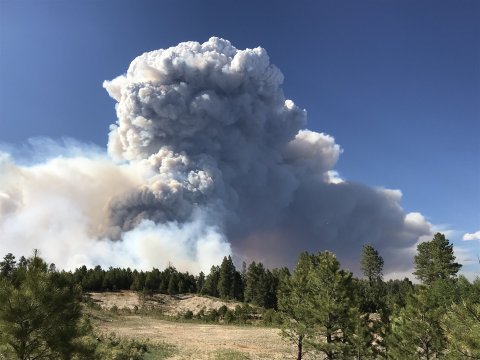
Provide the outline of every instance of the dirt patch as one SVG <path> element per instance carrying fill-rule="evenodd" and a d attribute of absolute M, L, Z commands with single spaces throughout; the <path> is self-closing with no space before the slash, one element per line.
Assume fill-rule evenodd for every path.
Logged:
<path fill-rule="evenodd" d="M 165 314 L 168 315 L 174 316 L 178 314 L 183 314 L 188 310 L 192 311 L 195 316 L 202 309 L 207 312 L 213 309 L 217 310 L 224 305 L 229 309 L 234 310 L 236 306 L 241 303 L 235 302 L 228 302 L 217 299 L 192 295 L 187 295 L 171 296 L 158 294 L 153 297 L 152 301 L 159 301 L 162 305 L 162 309 Z"/>
<path fill-rule="evenodd" d="M 280 337 L 280 329 L 245 326 L 247 327 L 188 323 L 179 323 L 138 316 L 120 316 L 112 320 L 106 321 L 94 320 L 94 326 L 100 331 L 106 333 L 115 332 L 118 336 L 141 339 L 148 339 L 153 342 L 162 341 L 175 345 L 178 351 L 171 359 L 215 359 L 219 351 L 232 350 L 240 352 L 246 355 L 251 359 L 285 359 L 294 358 L 295 348 Z"/>
<path fill-rule="evenodd" d="M 204 360 L 209 359 L 268 359 L 275 360 L 295 358 L 296 350 L 295 346 L 281 337 L 279 329 L 251 326 L 236 326 L 198 323 L 194 322 L 178 322 L 159 319 L 157 315 L 158 311 L 165 315 L 173 316 L 183 314 L 190 309 L 196 315 L 202 308 L 206 313 L 212 309 L 218 309 L 224 305 L 233 310 L 236 306 L 242 304 L 238 302 L 221 301 L 220 299 L 193 295 L 180 295 L 174 296 L 159 294 L 145 297 L 141 294 L 130 291 L 91 293 L 90 298 L 104 309 L 111 309 L 114 305 L 119 309 L 127 308 L 133 310 L 136 306 L 140 309 L 147 310 L 137 314 L 130 314 L 123 312 L 115 313 L 92 309 L 90 315 L 94 326 L 96 330 L 107 334 L 113 332 L 118 336 L 127 338 L 148 339 L 151 343 L 164 342 L 174 345 L 177 350 L 175 355 L 170 358 L 175 360 L 186 359 Z"/>
<path fill-rule="evenodd" d="M 135 306 L 140 307 L 141 303 L 139 297 L 136 292 L 128 291 L 119 291 L 117 292 L 109 292 L 91 293 L 87 294 L 90 298 L 93 301 L 104 309 L 110 309 L 115 306 L 120 309 L 126 308 L 134 310 Z"/>
<path fill-rule="evenodd" d="M 144 308 L 148 310 L 157 310 L 166 315 L 173 316 L 183 314 L 188 310 L 192 311 L 195 316 L 202 309 L 207 312 L 213 309 L 217 310 L 224 305 L 232 310 L 242 303 L 230 301 L 223 301 L 219 299 L 194 295 L 174 295 L 156 294 L 149 296 L 144 296 L 135 292 L 129 291 L 119 291 L 117 292 L 111 292 L 89 293 L 90 298 L 104 309 L 110 309 L 115 306 L 120 309 L 126 308 L 130 309 L 139 308 Z"/>

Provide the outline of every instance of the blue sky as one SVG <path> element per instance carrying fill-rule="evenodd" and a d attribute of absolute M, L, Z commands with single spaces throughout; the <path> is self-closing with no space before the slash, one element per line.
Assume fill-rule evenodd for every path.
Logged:
<path fill-rule="evenodd" d="M 332 135 L 344 150 L 337 167 L 342 177 L 370 185 L 402 190 L 404 209 L 423 213 L 432 223 L 450 231 L 447 237 L 473 256 L 480 253 L 480 241 L 462 241 L 463 233 L 480 231 L 480 22 L 480 1 L 441 1 L 207 1 L 106 1 L 88 1 L 0 0 L 0 142 L 19 145 L 31 137 L 44 136 L 56 139 L 64 136 L 104 146 L 107 141 L 108 126 L 116 120 L 113 102 L 102 87 L 102 82 L 124 72 L 133 58 L 146 51 L 173 46 L 182 41 L 193 40 L 202 42 L 214 35 L 228 39 L 238 48 L 263 46 L 285 76 L 284 89 L 286 96 L 308 111 L 308 128 Z"/>

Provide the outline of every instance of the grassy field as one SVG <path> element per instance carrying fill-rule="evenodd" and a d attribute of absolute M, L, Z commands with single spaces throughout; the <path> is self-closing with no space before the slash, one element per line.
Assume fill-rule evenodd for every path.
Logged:
<path fill-rule="evenodd" d="M 146 359 L 208 359 L 231 360 L 256 359 L 287 359 L 294 358 L 295 348 L 280 337 L 280 329 L 252 326 L 236 326 L 200 323 L 196 322 L 181 322 L 165 320 L 157 315 L 164 309 L 170 316 L 176 313 L 181 313 L 188 309 L 194 311 L 199 309 L 199 303 L 203 307 L 219 307 L 225 304 L 217 299 L 213 299 L 193 296 L 185 297 L 172 297 L 164 296 L 159 300 L 154 301 L 157 307 L 151 313 L 140 311 L 141 315 L 124 311 L 113 312 L 106 309 L 116 306 L 120 309 L 132 309 L 146 305 L 152 307 L 151 300 L 145 304 L 135 293 L 125 292 L 123 294 L 115 293 L 111 295 L 104 293 L 91 295 L 104 310 L 96 310 L 91 312 L 92 323 L 97 332 L 104 334 L 115 333 L 118 337 L 148 341 L 152 346 L 153 352 L 147 355 Z M 232 303 L 227 303 L 229 307 L 236 306 Z"/>

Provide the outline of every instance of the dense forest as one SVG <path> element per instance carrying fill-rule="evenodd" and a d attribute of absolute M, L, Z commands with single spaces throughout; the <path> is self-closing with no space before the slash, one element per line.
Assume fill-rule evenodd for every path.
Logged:
<path fill-rule="evenodd" d="M 350 272 L 342 269 L 333 252 L 301 253 L 292 272 L 287 268 L 268 269 L 260 262 L 243 263 L 240 269 L 236 268 L 230 256 L 224 258 L 222 263 L 211 268 L 208 274 L 201 273 L 196 275 L 178 271 L 172 266 L 162 270 L 141 271 L 119 268 L 103 269 L 99 266 L 89 269 L 84 265 L 74 271 L 58 271 L 53 264 L 48 265 L 36 252 L 28 259 L 22 256 L 17 261 L 14 255 L 8 253 L 0 264 L 0 359 L 110 359 L 112 351 L 104 342 L 95 341 L 88 319 L 82 312 L 82 294 L 99 291 L 133 290 L 146 294 L 161 293 L 173 295 L 191 293 L 239 301 L 266 310 L 262 313 L 266 324 L 266 317 L 273 318 L 286 340 L 296 344 L 296 359 L 302 359 L 306 353 L 328 359 L 480 359 L 480 277 L 470 283 L 465 277 L 456 275 L 462 266 L 455 262 L 452 243 L 438 232 L 431 241 L 422 243 L 417 248 L 414 275 L 420 283 L 414 284 L 408 279 L 383 281 L 384 260 L 375 248 L 369 245 L 364 246 L 360 265 L 364 277 L 357 278 Z M 227 322 L 227 317 L 233 318 L 234 314 L 224 311 L 210 318 Z M 141 353 L 141 344 L 131 343 L 128 347 Z"/>

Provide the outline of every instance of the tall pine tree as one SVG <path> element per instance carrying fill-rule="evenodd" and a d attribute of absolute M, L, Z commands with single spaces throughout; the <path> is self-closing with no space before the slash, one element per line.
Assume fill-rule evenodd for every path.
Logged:
<path fill-rule="evenodd" d="M 423 359 L 428 360 L 441 357 L 444 352 L 446 344 L 446 339 L 441 324 L 441 318 L 445 311 L 444 307 L 438 301 L 430 292 L 431 288 L 424 287 L 418 290 L 416 294 L 410 296 L 407 301 L 406 307 L 398 311 L 393 317 L 391 324 L 391 330 L 387 341 L 389 357 L 396 359 Z"/>
<path fill-rule="evenodd" d="M 371 286 L 375 282 L 382 280 L 384 262 L 383 258 L 379 255 L 378 251 L 374 249 L 372 245 L 364 245 L 363 250 L 361 261 L 361 269 L 364 275 L 368 280 Z"/>
<path fill-rule="evenodd" d="M 454 279 L 462 266 L 459 263 L 455 262 L 455 256 L 453 250 L 453 245 L 445 238 L 444 234 L 436 233 L 431 241 L 420 243 L 417 247 L 417 254 L 415 257 L 415 270 L 414 275 L 423 283 L 427 285 L 431 284 L 437 280 Z"/>
<path fill-rule="evenodd" d="M 224 258 L 220 267 L 219 278 L 217 286 L 218 293 L 222 299 L 233 299 L 235 296 L 235 292 L 236 280 L 235 276 L 236 274 L 236 270 L 230 255 Z"/>
<path fill-rule="evenodd" d="M 278 307 L 283 315 L 284 319 L 282 327 L 282 336 L 286 338 L 291 342 L 295 344 L 297 348 L 297 360 L 301 360 L 305 352 L 304 343 L 306 337 L 311 336 L 312 332 L 312 325 L 311 309 L 307 301 L 310 296 L 309 276 L 312 265 L 311 256 L 307 253 L 302 253 L 299 257 L 295 268 L 292 275 L 283 277 L 278 294 Z"/>
<path fill-rule="evenodd" d="M 81 351 L 78 338 L 86 334 L 87 328 L 82 325 L 81 318 L 80 291 L 79 287 L 72 287 L 64 283 L 62 277 L 57 273 L 48 270 L 47 264 L 35 253 L 34 257 L 30 259 L 27 266 L 12 270 L 15 274 L 20 283 L 14 284 L 6 278 L 0 278 L 0 355 L 8 359 L 71 359 L 75 353 Z"/>
<path fill-rule="evenodd" d="M 363 325 L 358 310 L 353 302 L 352 273 L 340 270 L 340 264 L 334 255 L 329 252 L 324 252 L 313 255 L 306 253 L 301 254 L 292 276 L 284 279 L 279 292 L 279 309 L 286 317 L 283 328 L 282 333 L 297 345 L 297 359 L 301 359 L 306 348 L 323 354 L 326 359 L 353 358 L 359 351 L 361 344 L 368 343 L 367 329 Z M 362 354 L 369 352 L 368 348 L 361 350 Z"/>

